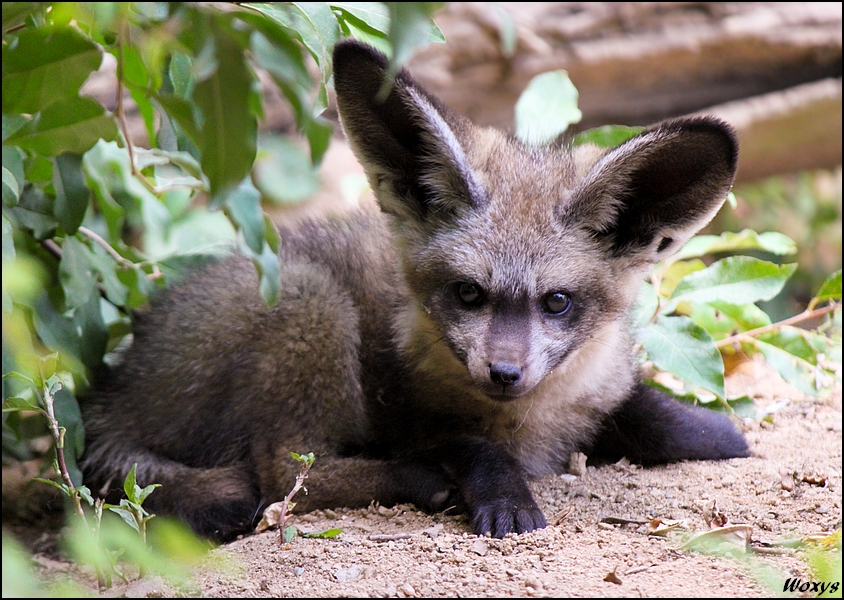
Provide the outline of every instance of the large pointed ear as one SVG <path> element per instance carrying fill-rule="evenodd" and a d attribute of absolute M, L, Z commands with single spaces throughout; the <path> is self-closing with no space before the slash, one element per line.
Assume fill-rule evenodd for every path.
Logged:
<path fill-rule="evenodd" d="M 441 217 L 478 205 L 485 197 L 467 161 L 462 140 L 466 140 L 474 126 L 465 118 L 450 111 L 435 98 L 417 85 L 405 70 L 399 71 L 386 97 L 382 97 L 388 64 L 386 56 L 367 45 L 349 39 L 336 44 L 334 51 L 334 82 L 341 121 L 352 149 L 366 171 L 370 184 L 384 212 L 424 222 L 433 215 Z"/>
<path fill-rule="evenodd" d="M 568 202 L 561 206 L 561 216 L 566 222 L 587 228 L 599 239 L 605 240 L 612 255 L 628 257 L 637 262 L 657 262 L 669 256 L 712 219 L 722 205 L 732 185 L 737 163 L 738 145 L 734 130 L 727 124 L 713 117 L 690 117 L 663 122 L 647 130 L 604 155 L 594 166 L 572 193 Z"/>

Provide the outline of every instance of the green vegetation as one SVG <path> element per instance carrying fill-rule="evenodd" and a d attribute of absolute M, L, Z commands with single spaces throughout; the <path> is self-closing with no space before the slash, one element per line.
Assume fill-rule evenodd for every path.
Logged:
<path fill-rule="evenodd" d="M 160 519 L 153 521 L 141 504 L 156 486 L 137 487 L 134 468 L 125 480 L 126 498 L 114 506 L 93 498 L 76 463 L 84 448 L 84 433 L 76 394 L 87 387 L 91 375 L 131 331 L 132 311 L 146 303 L 150 295 L 192 266 L 235 247 L 252 260 L 260 276 L 260 293 L 271 304 L 278 294 L 278 233 L 263 209 L 265 204 L 302 201 L 319 186 L 317 169 L 332 134 L 332 125 L 320 116 L 326 107 L 333 44 L 349 34 L 383 49 L 398 67 L 418 45 L 444 39 L 429 17 L 443 3 L 263 3 L 207 4 L 150 2 L 48 3 L 7 2 L 3 4 L 2 138 L 3 376 L 3 461 L 38 458 L 31 442 L 46 437 L 52 440 L 53 478 L 39 480 L 58 488 L 74 508 L 67 548 L 82 563 L 92 566 L 102 587 L 109 585 L 113 574 L 124 577 L 121 564 L 178 577 L 196 553 L 179 558 L 179 549 L 208 547 Z M 297 132 L 287 135 L 257 133 L 264 101 L 259 73 L 266 75 L 288 107 Z M 100 102 L 89 97 L 84 86 L 95 71 L 114 69 L 117 97 Z M 143 142 L 133 139 L 124 105 L 131 97 L 144 122 Z M 4 595 L 58 594 L 17 577 L 21 585 L 7 589 L 4 577 Z M 23 558 L 9 545 L 4 534 L 4 574 Z"/>

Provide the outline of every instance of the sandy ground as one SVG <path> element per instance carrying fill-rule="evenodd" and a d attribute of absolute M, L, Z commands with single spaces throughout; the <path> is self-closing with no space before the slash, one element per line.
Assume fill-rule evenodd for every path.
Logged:
<path fill-rule="evenodd" d="M 215 550 L 187 587 L 174 588 L 153 575 L 106 591 L 107 596 L 150 597 L 185 595 L 215 597 L 563 597 L 567 596 L 700 597 L 767 597 L 780 594 L 787 578 L 814 580 L 804 554 L 782 543 L 841 528 L 842 482 L 842 419 L 840 386 L 828 399 L 810 399 L 785 384 L 762 363 L 745 363 L 727 380 L 730 394 L 748 393 L 755 399 L 758 410 L 784 403 L 768 422 L 749 419 L 740 422 L 755 456 L 716 462 L 690 462 L 648 469 L 622 464 L 587 469 L 580 477 L 547 477 L 533 482 L 534 492 L 550 523 L 547 529 L 499 540 L 472 535 L 463 515 L 427 515 L 407 506 L 317 512 L 294 516 L 292 522 L 305 532 L 340 527 L 344 532 L 334 539 L 296 539 L 282 546 L 275 531 L 248 536 Z M 746 537 L 749 543 L 725 544 L 717 554 L 699 553 L 683 545 L 691 535 L 708 531 L 713 507 L 730 526 L 744 524 L 717 540 Z M 45 576 L 61 572 L 80 575 L 75 567 L 46 549 L 36 556 L 36 564 Z M 680 522 L 664 536 L 648 534 L 651 520 L 661 519 L 663 527 Z M 93 578 L 82 574 L 81 581 L 95 593 Z"/>

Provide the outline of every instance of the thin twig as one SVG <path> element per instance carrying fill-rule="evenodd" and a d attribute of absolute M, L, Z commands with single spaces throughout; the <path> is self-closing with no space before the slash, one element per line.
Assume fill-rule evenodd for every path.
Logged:
<path fill-rule="evenodd" d="M 285 524 L 287 517 L 287 512 L 292 503 L 292 498 L 303 486 L 304 482 L 308 475 L 308 472 L 312 463 L 303 462 L 302 468 L 296 478 L 296 483 L 289 493 L 287 494 L 282 502 L 281 511 L 279 519 L 279 540 L 282 545 L 284 542 L 284 536 Z"/>
<path fill-rule="evenodd" d="M 744 339 L 751 339 L 772 331 L 775 331 L 785 326 L 793 325 L 808 320 L 822 316 L 833 311 L 841 306 L 840 301 L 818 309 L 810 310 L 808 309 L 799 314 L 792 317 L 776 323 L 733 335 L 716 342 L 715 346 L 719 348 L 730 345 L 737 341 Z"/>
<path fill-rule="evenodd" d="M 64 428 L 60 427 L 55 415 L 54 408 L 54 400 L 50 387 L 45 385 L 44 388 L 44 399 L 47 411 L 48 421 L 49 427 L 54 440 L 58 470 L 60 475 L 71 492 L 70 496 L 73 501 L 74 506 L 77 513 L 87 525 L 87 521 L 77 492 L 69 473 L 63 451 L 64 445 Z"/>
<path fill-rule="evenodd" d="M 105 249 L 117 262 L 126 267 L 130 268 L 134 267 L 134 263 L 123 257 L 104 239 L 96 233 L 86 227 L 80 226 L 77 231 L 84 235 Z"/>
<path fill-rule="evenodd" d="M 6 30 L 5 31 L 4 35 L 10 33 L 14 32 L 27 27 L 27 25 L 25 22 L 12 26 Z"/>
<path fill-rule="evenodd" d="M 124 92 L 124 36 L 128 35 L 126 31 L 127 23 L 123 20 L 118 33 L 117 94 L 115 110 L 128 151 L 131 173 L 140 181 L 142 185 L 152 193 L 158 195 L 155 187 L 136 167 L 132 140 L 129 130 L 128 120 L 126 119 L 123 100 Z"/>
<path fill-rule="evenodd" d="M 62 250 L 53 240 L 49 239 L 45 239 L 40 241 L 41 245 L 58 259 L 61 260 L 62 256 Z"/>

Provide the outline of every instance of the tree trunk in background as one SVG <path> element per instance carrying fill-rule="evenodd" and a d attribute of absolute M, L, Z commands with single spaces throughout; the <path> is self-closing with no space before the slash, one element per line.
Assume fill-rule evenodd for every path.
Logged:
<path fill-rule="evenodd" d="M 447 44 L 432 44 L 418 53 L 408 66 L 416 77 L 451 106 L 483 124 L 513 129 L 513 105 L 532 77 L 548 70 L 565 69 L 578 90 L 583 118 L 576 130 L 610 123 L 636 125 L 696 112 L 720 115 L 738 128 L 742 146 L 738 180 L 745 181 L 780 173 L 841 165 L 842 149 L 842 3 L 718 2 L 509 2 L 500 3 L 451 3 L 435 17 L 446 37 Z M 511 54 L 504 49 L 508 39 L 516 41 Z"/>

